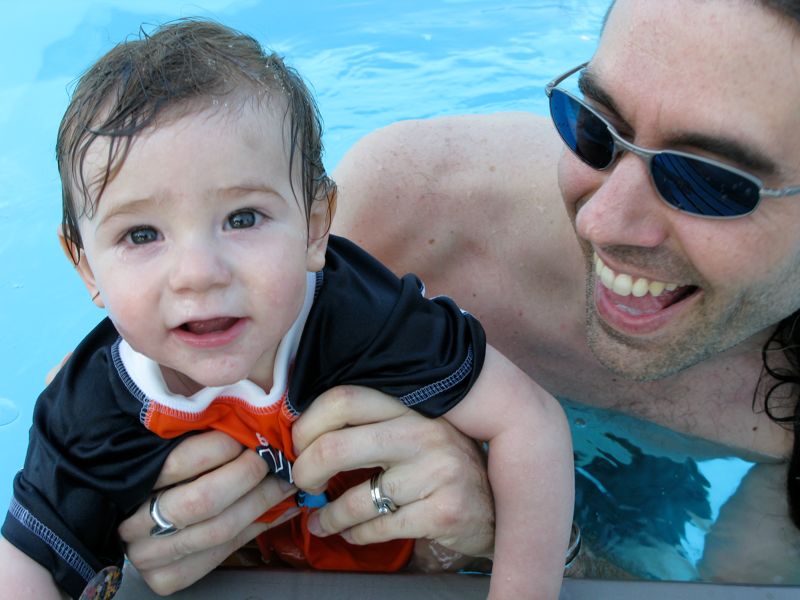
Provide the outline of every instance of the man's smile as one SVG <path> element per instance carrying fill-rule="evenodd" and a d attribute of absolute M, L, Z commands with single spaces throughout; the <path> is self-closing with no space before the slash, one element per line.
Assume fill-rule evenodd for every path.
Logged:
<path fill-rule="evenodd" d="M 684 301 L 697 296 L 700 289 L 694 285 L 667 282 L 629 274 L 616 272 L 606 265 L 596 253 L 594 259 L 594 270 L 596 275 L 595 298 L 598 311 L 604 320 L 615 329 L 635 334 L 649 333 L 656 330 L 685 307 Z"/>

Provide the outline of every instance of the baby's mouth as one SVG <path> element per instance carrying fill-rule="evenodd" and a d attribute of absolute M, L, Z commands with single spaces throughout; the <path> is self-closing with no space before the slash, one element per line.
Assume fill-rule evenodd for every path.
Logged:
<path fill-rule="evenodd" d="M 603 286 L 613 292 L 617 297 L 615 303 L 618 308 L 633 315 L 652 314 L 679 302 L 694 293 L 698 288 L 693 285 L 659 281 L 641 277 L 635 277 L 622 273 L 617 273 L 604 264 L 601 258 L 595 254 L 594 259 L 595 272 Z"/>
<path fill-rule="evenodd" d="M 239 321 L 239 318 L 233 317 L 220 317 L 211 319 L 194 321 L 189 321 L 179 326 L 179 329 L 195 335 L 203 335 L 228 330 Z"/>

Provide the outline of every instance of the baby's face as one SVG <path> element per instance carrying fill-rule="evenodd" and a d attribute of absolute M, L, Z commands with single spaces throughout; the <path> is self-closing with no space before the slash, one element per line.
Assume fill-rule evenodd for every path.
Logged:
<path fill-rule="evenodd" d="M 85 252 L 79 271 L 89 287 L 95 286 L 118 331 L 134 349 L 160 363 L 168 382 L 181 380 L 184 394 L 199 386 L 220 386 L 248 378 L 269 390 L 276 347 L 299 313 L 306 287 L 306 270 L 317 271 L 324 265 L 326 210 L 322 202 L 315 202 L 308 224 L 292 190 L 281 108 L 273 110 L 248 104 L 231 109 L 206 110 L 173 120 L 137 136 L 121 169 L 105 190 L 92 217 L 79 221 Z M 108 152 L 106 141 L 97 140 L 87 154 L 87 180 L 97 175 Z"/>

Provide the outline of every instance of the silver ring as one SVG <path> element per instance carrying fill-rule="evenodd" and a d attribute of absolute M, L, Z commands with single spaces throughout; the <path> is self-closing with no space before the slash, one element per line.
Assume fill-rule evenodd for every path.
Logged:
<path fill-rule="evenodd" d="M 372 475 L 370 481 L 370 488 L 372 500 L 376 508 L 379 515 L 383 515 L 396 512 L 398 508 L 391 498 L 390 498 L 383 493 L 381 486 L 382 478 L 384 471 L 382 470 Z"/>
<path fill-rule="evenodd" d="M 156 525 L 150 530 L 150 537 L 165 537 L 175 534 L 179 529 L 176 525 L 165 518 L 160 511 L 158 503 L 161 496 L 166 490 L 161 490 L 156 495 L 151 498 L 149 513 Z"/>

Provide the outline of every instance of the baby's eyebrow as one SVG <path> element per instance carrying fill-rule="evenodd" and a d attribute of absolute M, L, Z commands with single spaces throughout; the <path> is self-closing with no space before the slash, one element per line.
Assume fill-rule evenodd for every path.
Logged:
<path fill-rule="evenodd" d="M 97 224 L 98 229 L 108 222 L 118 217 L 140 213 L 153 205 L 154 201 L 151 197 L 133 199 L 124 201 L 113 206 L 109 211 L 102 215 Z"/>
<path fill-rule="evenodd" d="M 98 229 L 117 218 L 122 216 L 137 215 L 151 209 L 161 201 L 159 197 L 146 196 L 146 197 L 126 199 L 115 203 L 107 212 L 101 215 L 96 227 Z M 261 182 L 249 182 L 245 181 L 213 190 L 211 194 L 225 201 L 232 201 L 250 194 L 266 194 L 285 201 L 282 195 L 272 187 Z"/>
<path fill-rule="evenodd" d="M 237 197 L 253 193 L 260 193 L 273 195 L 281 197 L 281 194 L 269 185 L 259 182 L 242 182 L 234 185 L 224 187 L 218 191 L 221 196 L 226 197 Z"/>

